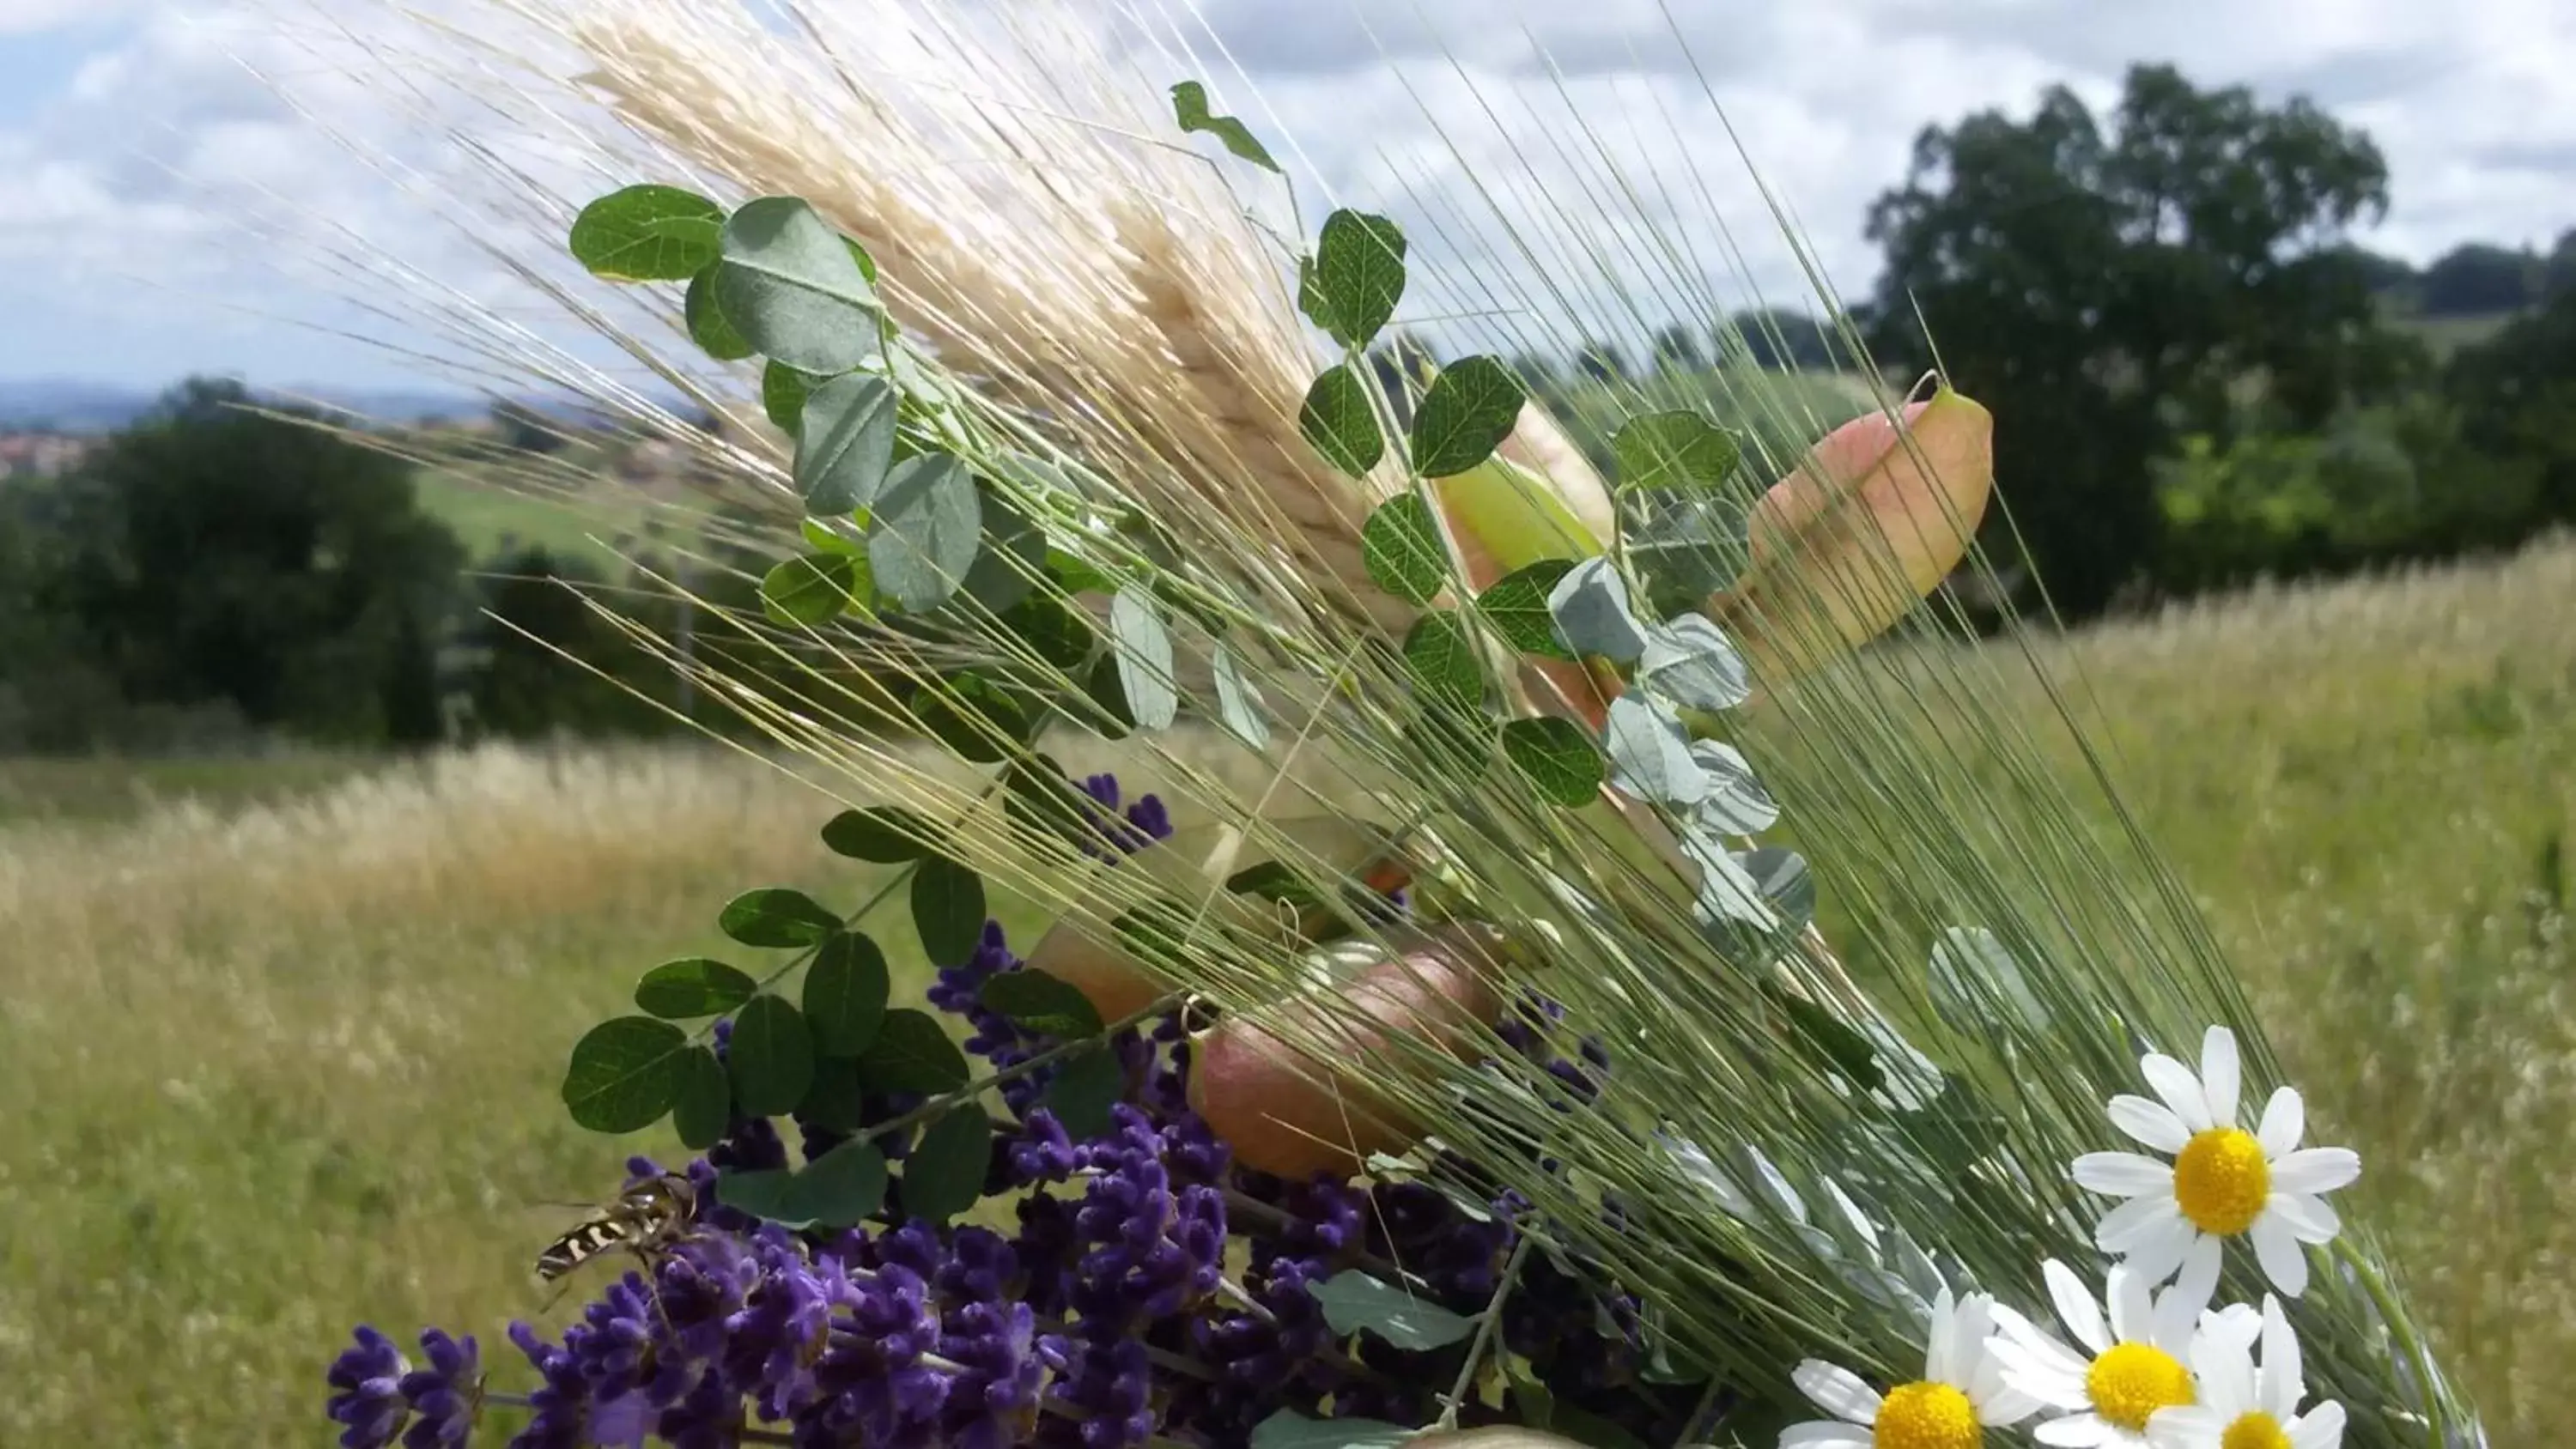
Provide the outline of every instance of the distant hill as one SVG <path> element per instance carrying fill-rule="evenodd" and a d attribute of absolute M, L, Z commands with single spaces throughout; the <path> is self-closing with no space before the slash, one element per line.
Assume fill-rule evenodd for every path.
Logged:
<path fill-rule="evenodd" d="M 150 410 L 163 394 L 160 388 L 139 388 L 69 379 L 0 380 L 0 430 L 50 430 L 78 433 L 105 432 L 127 427 Z M 486 399 L 460 393 L 311 389 L 285 389 L 264 394 L 277 402 L 318 401 L 365 417 L 407 422 L 479 417 L 489 409 Z"/>

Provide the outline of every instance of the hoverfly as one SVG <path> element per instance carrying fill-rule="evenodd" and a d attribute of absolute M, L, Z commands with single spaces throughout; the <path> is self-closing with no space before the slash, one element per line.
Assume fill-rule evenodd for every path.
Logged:
<path fill-rule="evenodd" d="M 563 1233 L 539 1254 L 534 1269 L 537 1279 L 552 1284 L 599 1254 L 622 1247 L 649 1261 L 654 1253 L 669 1247 L 684 1236 L 696 1202 L 696 1185 L 682 1173 L 664 1172 L 628 1187 L 617 1200 Z"/>

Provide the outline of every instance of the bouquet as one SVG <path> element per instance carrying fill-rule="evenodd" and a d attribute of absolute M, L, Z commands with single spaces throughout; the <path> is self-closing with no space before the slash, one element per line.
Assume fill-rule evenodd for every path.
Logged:
<path fill-rule="evenodd" d="M 1727 371 L 1730 415 L 1633 391 L 1587 450 L 1508 359 L 1509 341 L 1584 325 L 1581 274 L 1679 276 L 1651 215 L 1597 217 L 1638 180 L 1609 155 L 1508 274 L 1442 263 L 1386 215 L 1339 206 L 1308 227 L 1267 130 L 1220 104 L 1179 28 L 1031 7 L 733 11 L 669 0 L 509 0 L 437 35 L 448 81 L 486 115 L 442 122 L 510 207 L 472 237 L 713 420 L 694 428 L 626 375 L 456 293 L 410 292 L 482 354 L 686 448 L 735 511 L 706 547 L 742 592 L 659 580 L 697 612 L 686 638 L 607 598 L 592 603 L 818 789 L 821 836 L 864 883 L 840 900 L 767 885 L 710 895 L 737 959 L 682 958 L 642 973 L 632 1014 L 566 1029 L 565 1109 L 603 1135 L 664 1130 L 690 1157 L 632 1157 L 615 1198 L 534 1257 L 537 1274 L 596 1294 L 560 1332 L 358 1334 L 327 1372 L 342 1444 L 1356 1449 L 1461 1436 L 1610 1448 L 1967 1449 L 1984 1442 L 2253 1449 L 2482 1444 L 2365 1233 L 2332 1205 L 2363 1165 L 2309 1128 L 2211 936 L 2134 828 L 2106 828 L 1995 702 L 2007 650 L 1966 651 L 1944 578 L 1982 569 L 1996 419 L 1937 375 L 1829 422 L 1750 368 Z M 576 153 L 592 192 L 567 197 L 490 128 Z M 1429 314 L 1504 345 L 1387 349 L 1392 325 Z"/>

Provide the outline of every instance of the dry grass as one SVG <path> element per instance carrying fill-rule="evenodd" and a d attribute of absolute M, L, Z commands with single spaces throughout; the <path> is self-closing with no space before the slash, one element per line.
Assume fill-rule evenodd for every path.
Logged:
<path fill-rule="evenodd" d="M 725 896 L 752 883 L 796 883 L 853 903 L 866 882 L 812 842 L 829 802 L 748 762 L 687 752 L 487 753 L 316 785 L 266 807 L 169 805 L 124 822 L 38 821 L 0 829 L 0 937 L 9 941 L 0 1082 L 22 1106 L 0 1165 L 0 1378 L 12 1392 L 0 1444 L 319 1442 L 320 1369 L 351 1321 L 496 1330 L 538 1304 L 521 1266 L 559 1217 L 537 1205 L 605 1191 L 625 1148 L 571 1128 L 553 1097 L 564 1049 L 656 959 L 719 946 L 710 921 Z M 2542 879 L 2543 846 L 2576 826 L 2576 639 L 2560 626 L 2576 596 L 2576 548 L 2557 544 L 2498 565 L 2257 597 L 2053 644 L 2089 679 L 2134 802 L 2202 895 L 2251 976 L 2327 1130 L 2362 1147 L 2373 1167 L 2353 1206 L 2390 1231 L 2416 1298 L 2482 1401 L 2497 1443 L 2566 1443 L 2576 1431 L 2551 1378 L 2576 1348 L 2575 1229 L 2561 1205 L 2576 1200 L 2576 1028 L 2567 1009 L 2566 866 Z"/>

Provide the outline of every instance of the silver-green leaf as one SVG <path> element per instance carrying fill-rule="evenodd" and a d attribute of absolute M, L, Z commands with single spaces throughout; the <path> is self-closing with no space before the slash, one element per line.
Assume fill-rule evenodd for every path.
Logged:
<path fill-rule="evenodd" d="M 1661 804 L 1686 807 L 1698 804 L 1707 795 L 1708 781 L 1690 752 L 1688 737 L 1677 714 L 1666 704 L 1629 692 L 1611 703 L 1605 720 L 1603 742 L 1612 767 L 1611 784 L 1635 798 Z"/>
<path fill-rule="evenodd" d="M 1739 750 L 1720 741 L 1694 741 L 1689 750 L 1706 777 L 1708 793 L 1696 808 L 1696 820 L 1702 827 L 1719 834 L 1752 835 L 1768 828 L 1778 819 L 1780 810 Z"/>
<path fill-rule="evenodd" d="M 881 378 L 859 372 L 830 378 L 804 396 L 793 468 L 794 479 L 810 515 L 842 517 L 872 506 L 887 481 L 893 462 L 898 400 L 893 388 Z"/>
<path fill-rule="evenodd" d="M 928 612 L 953 595 L 971 568 L 981 544 L 982 510 L 977 488 L 964 463 L 948 454 L 923 454 L 894 465 L 872 508 L 869 558 L 878 592 L 910 612 Z"/>
<path fill-rule="evenodd" d="M 1257 751 L 1267 749 L 1271 737 L 1262 699 L 1254 685 L 1246 678 L 1232 652 L 1220 644 L 1213 654 L 1213 676 L 1220 720 L 1226 729 L 1249 747 Z"/>
<path fill-rule="evenodd" d="M 1149 590 L 1133 585 L 1119 590 L 1112 600 L 1109 621 L 1119 680 L 1132 719 L 1138 727 L 1153 730 L 1168 728 L 1177 716 L 1173 644 Z"/>
<path fill-rule="evenodd" d="M 1308 1283 L 1308 1290 L 1321 1306 L 1330 1329 L 1342 1335 L 1367 1331 L 1406 1351 L 1424 1351 L 1460 1341 L 1474 1333 L 1476 1321 L 1355 1269 L 1345 1269 L 1322 1281 Z"/>
<path fill-rule="evenodd" d="M 1647 633 L 1638 667 L 1638 684 L 1687 707 L 1708 711 L 1730 710 L 1751 697 L 1752 685 L 1749 667 L 1718 625 L 1698 614 L 1682 614 Z"/>
<path fill-rule="evenodd" d="M 1606 556 L 1579 561 L 1558 580 L 1546 600 L 1559 637 L 1578 654 L 1597 655 L 1622 664 L 1641 660 L 1647 645 L 1647 629 L 1632 607 L 1626 582 Z"/>

